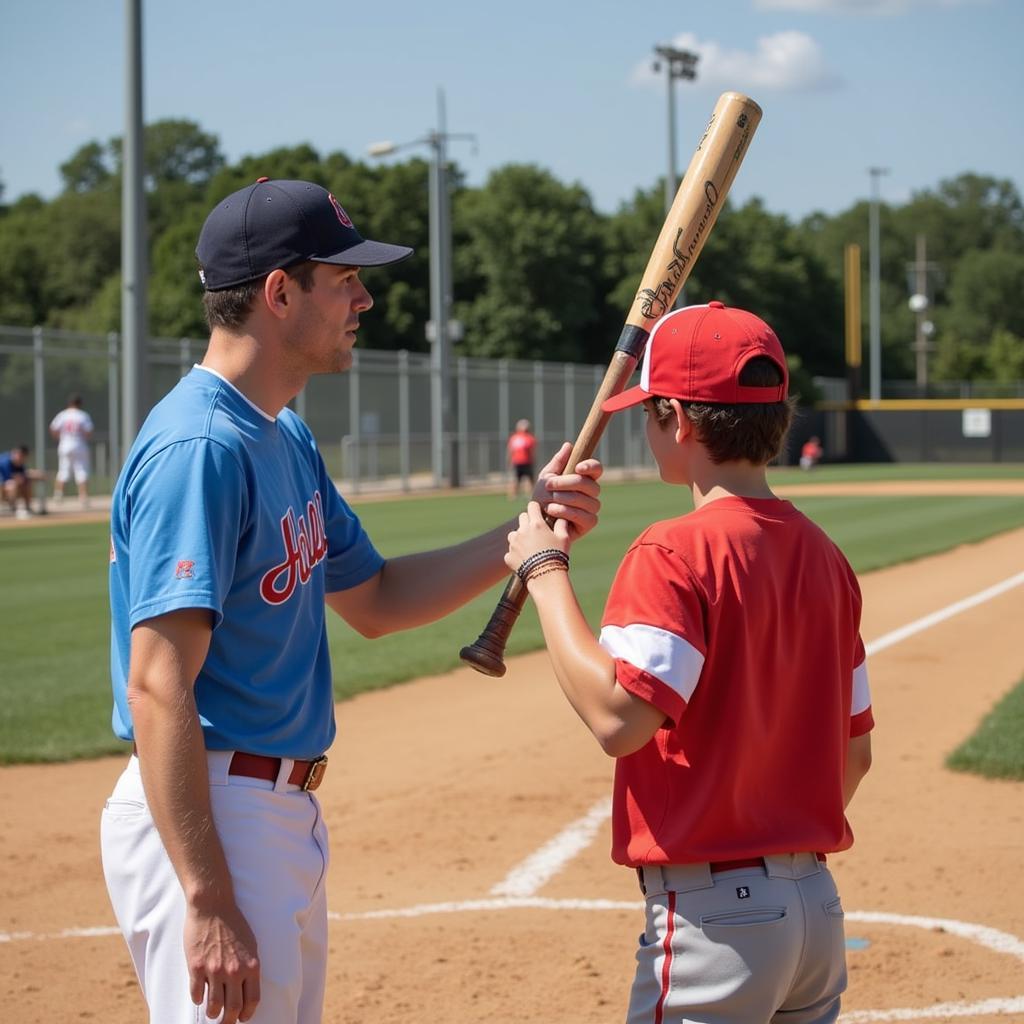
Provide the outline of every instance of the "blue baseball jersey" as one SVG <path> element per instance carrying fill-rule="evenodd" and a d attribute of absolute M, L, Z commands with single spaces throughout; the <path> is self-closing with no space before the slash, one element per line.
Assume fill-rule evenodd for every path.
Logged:
<path fill-rule="evenodd" d="M 10 452 L 4 452 L 0 454 L 0 482 L 5 482 L 12 479 L 16 476 L 25 476 L 25 466 L 15 466 L 12 458 Z"/>
<path fill-rule="evenodd" d="M 140 622 L 178 609 L 209 608 L 214 626 L 209 651 L 195 684 L 195 696 L 207 747 L 302 759 L 318 757 L 334 739 L 333 691 L 325 622 L 325 594 L 356 586 L 375 575 L 384 563 L 353 512 L 332 484 L 308 427 L 287 408 L 271 419 L 218 374 L 196 367 L 151 411 L 132 447 L 115 487 L 111 515 L 110 594 L 112 617 L 111 655 L 114 732 L 126 741 L 134 737 L 126 695 L 131 631 Z"/>

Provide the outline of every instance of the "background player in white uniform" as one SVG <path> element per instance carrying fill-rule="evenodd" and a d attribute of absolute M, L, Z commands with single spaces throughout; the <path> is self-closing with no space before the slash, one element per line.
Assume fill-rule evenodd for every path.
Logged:
<path fill-rule="evenodd" d="M 569 535 L 560 525 L 552 532 L 533 503 L 510 539 L 508 564 L 523 576 L 535 601 L 558 680 L 571 703 L 615 762 L 612 859 L 637 870 L 648 910 L 627 1017 L 632 1024 L 833 1024 L 846 981 L 842 906 L 824 857 L 854 842 L 844 811 L 869 763 L 872 716 L 860 627 L 861 598 L 856 578 L 840 551 L 817 526 L 770 490 L 764 468 L 778 454 L 791 418 L 785 357 L 774 331 L 754 315 L 713 302 L 672 312 L 657 322 L 648 341 L 639 385 L 603 403 L 608 413 L 643 403 L 648 439 L 664 481 L 690 488 L 694 511 L 650 526 L 627 551 L 609 594 L 598 643 L 580 612 L 566 570 Z"/>
<path fill-rule="evenodd" d="M 79 501 L 83 508 L 88 506 L 89 452 L 88 443 L 94 428 L 92 419 L 82 407 L 83 403 L 80 395 L 75 394 L 69 397 L 68 406 L 57 414 L 50 423 L 49 429 L 52 436 L 58 439 L 58 468 L 56 476 L 54 496 L 56 500 L 62 500 L 65 482 L 73 475 L 77 486 Z"/>
<path fill-rule="evenodd" d="M 226 198 L 208 216 L 197 247 L 211 337 L 205 358 L 152 410 L 129 453 L 112 498 L 111 574 L 113 730 L 137 748 L 102 814 L 102 854 L 109 893 L 155 1024 L 198 1021 L 202 1002 L 209 1017 L 266 1024 L 314 1024 L 321 1020 L 328 943 L 325 887 L 327 834 L 315 796 L 335 730 L 324 604 L 368 637 L 435 621 L 501 579 L 508 524 L 448 549 L 384 560 L 330 480 L 311 432 L 286 406 L 313 374 L 348 370 L 360 317 L 373 305 L 358 269 L 404 259 L 411 249 L 364 240 L 332 194 L 310 182 L 262 180 Z M 568 443 L 545 469 L 534 494 L 582 533 L 596 523 L 599 464 L 581 462 L 578 473 L 563 473 Z"/>

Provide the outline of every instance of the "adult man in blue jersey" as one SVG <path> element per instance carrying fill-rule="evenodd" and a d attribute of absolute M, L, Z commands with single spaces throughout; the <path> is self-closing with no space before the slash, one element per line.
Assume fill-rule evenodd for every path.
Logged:
<path fill-rule="evenodd" d="M 373 305 L 358 268 L 396 263 L 412 250 L 363 239 L 333 195 L 311 183 L 262 179 L 218 204 L 202 228 L 197 251 L 211 336 L 206 356 L 152 411 L 128 455 L 113 496 L 110 579 L 115 732 L 136 748 L 103 813 L 103 868 L 115 913 L 132 955 L 154 1024 L 199 1020 L 199 1003 L 210 1018 L 271 1024 L 312 1024 L 321 1020 L 327 951 L 326 834 L 315 796 L 335 729 L 325 623 L 325 604 L 365 636 L 378 636 L 438 619 L 502 578 L 509 523 L 452 548 L 384 560 L 328 477 L 311 432 L 286 406 L 313 374 L 348 370 L 360 316 Z M 591 460 L 566 473 L 567 444 L 543 471 L 536 492 L 552 515 L 568 519 L 580 534 L 596 523 L 599 465 Z"/>

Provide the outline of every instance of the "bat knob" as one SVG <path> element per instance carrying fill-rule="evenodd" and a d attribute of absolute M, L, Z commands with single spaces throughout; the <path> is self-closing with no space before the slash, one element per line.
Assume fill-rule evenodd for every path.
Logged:
<path fill-rule="evenodd" d="M 460 652 L 461 660 L 479 672 L 492 677 L 502 677 L 506 672 L 506 666 L 502 660 L 500 651 L 496 652 L 481 644 L 481 639 L 475 643 L 462 648 Z"/>
<path fill-rule="evenodd" d="M 503 656 L 508 638 L 527 597 L 527 592 L 517 576 L 512 576 L 487 625 L 474 643 L 460 650 L 461 659 L 480 673 L 494 677 L 502 677 L 506 671 Z"/>

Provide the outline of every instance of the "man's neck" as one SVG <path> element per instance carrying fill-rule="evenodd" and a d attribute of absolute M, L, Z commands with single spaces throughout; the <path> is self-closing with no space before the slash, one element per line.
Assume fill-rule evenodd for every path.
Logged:
<path fill-rule="evenodd" d="M 272 417 L 276 417 L 284 406 L 301 391 L 307 381 L 294 380 L 278 365 L 277 350 L 274 345 L 264 343 L 252 334 L 244 333 L 236 334 L 220 328 L 213 328 L 207 350 L 200 365 L 217 373 L 234 386 L 255 405 Z"/>

